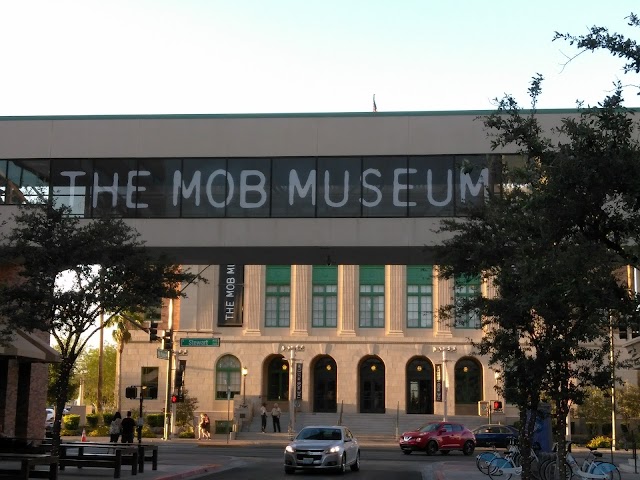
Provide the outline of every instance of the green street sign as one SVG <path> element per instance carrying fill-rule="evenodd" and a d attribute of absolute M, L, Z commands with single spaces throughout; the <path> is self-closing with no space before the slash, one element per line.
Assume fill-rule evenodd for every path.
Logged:
<path fill-rule="evenodd" d="M 220 338 L 180 338 L 180 347 L 220 347 Z"/>

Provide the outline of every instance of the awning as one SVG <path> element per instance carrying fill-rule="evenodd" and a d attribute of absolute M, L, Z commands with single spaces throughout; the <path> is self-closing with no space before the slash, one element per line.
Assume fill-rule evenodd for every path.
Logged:
<path fill-rule="evenodd" d="M 41 340 L 34 335 L 31 335 L 21 330 L 15 330 L 8 346 L 0 345 L 0 356 L 11 356 L 33 362 L 46 363 L 57 363 L 61 361 L 60 354 L 52 348 L 45 342 Z"/>

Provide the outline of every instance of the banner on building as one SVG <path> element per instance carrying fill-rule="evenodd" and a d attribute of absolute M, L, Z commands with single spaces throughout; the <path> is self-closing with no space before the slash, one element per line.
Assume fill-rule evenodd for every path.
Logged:
<path fill-rule="evenodd" d="M 243 322 L 243 299 L 244 265 L 220 265 L 219 282 L 219 297 L 218 326 L 242 326 Z"/>
<path fill-rule="evenodd" d="M 303 364 L 298 362 L 295 366 L 295 400 L 302 400 L 302 374 L 303 376 L 302 370 Z"/>
<path fill-rule="evenodd" d="M 435 364 L 435 402 L 443 402 L 442 392 L 443 388 L 442 375 L 442 364 Z"/>

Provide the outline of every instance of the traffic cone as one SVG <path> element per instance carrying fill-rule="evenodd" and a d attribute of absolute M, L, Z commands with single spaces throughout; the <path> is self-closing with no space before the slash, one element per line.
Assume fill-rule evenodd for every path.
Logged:
<path fill-rule="evenodd" d="M 87 442 L 87 438 L 85 429 L 83 428 L 81 437 L 81 441 L 83 442 Z"/>

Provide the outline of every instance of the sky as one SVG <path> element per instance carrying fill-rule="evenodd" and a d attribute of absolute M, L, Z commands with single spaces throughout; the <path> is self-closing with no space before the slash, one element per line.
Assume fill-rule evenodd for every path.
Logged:
<path fill-rule="evenodd" d="M 99 0 L 0 0 L 0 66 L 0 116 L 63 115 L 93 115 L 372 112 L 374 93 L 378 111 L 493 110 L 495 98 L 512 93 L 523 107 L 528 106 L 527 86 L 537 72 L 545 77 L 539 108 L 575 108 L 577 99 L 594 106 L 612 90 L 614 80 L 638 86 L 638 74 L 622 75 L 622 61 L 606 53 L 586 53 L 568 62 L 578 51 L 566 42 L 552 41 L 555 30 L 580 35 L 596 24 L 638 39 L 638 30 L 627 27 L 625 18 L 632 12 L 640 13 L 637 0 L 540 0 L 536 2 L 517 0 Z M 636 106 L 639 102 L 630 87 L 626 104 Z"/>

